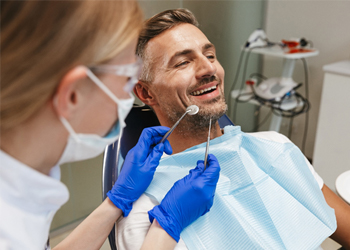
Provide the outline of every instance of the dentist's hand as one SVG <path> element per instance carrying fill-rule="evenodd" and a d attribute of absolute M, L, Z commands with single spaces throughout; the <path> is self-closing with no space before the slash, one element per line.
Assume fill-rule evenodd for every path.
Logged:
<path fill-rule="evenodd" d="M 155 218 L 165 231 L 178 242 L 179 240 L 181 231 L 190 224 L 210 210 L 212 205 L 217 182 L 219 178 L 220 166 L 215 156 L 209 153 L 208 158 L 208 166 L 204 172 L 204 164 L 203 160 L 197 161 L 197 167 L 191 170 L 188 175 L 176 182 L 166 195 L 160 204 L 148 212 L 151 224 Z"/>
<path fill-rule="evenodd" d="M 129 151 L 126 157 L 120 174 L 114 186 L 107 194 L 110 200 L 119 208 L 123 211 L 125 217 L 128 215 L 132 208 L 133 202 L 137 200 L 146 189 L 147 189 L 153 178 L 154 173 L 159 163 L 159 161 L 164 152 L 168 154 L 172 154 L 172 149 L 167 139 L 163 143 L 157 144 L 170 128 L 159 126 L 144 129 L 136 146 Z"/>

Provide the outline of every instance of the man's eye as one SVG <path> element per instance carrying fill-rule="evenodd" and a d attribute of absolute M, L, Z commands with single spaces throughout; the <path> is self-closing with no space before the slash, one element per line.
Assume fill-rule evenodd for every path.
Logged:
<path fill-rule="evenodd" d="M 213 55 L 208 55 L 207 58 L 210 59 L 215 59 L 215 56 Z"/>
<path fill-rule="evenodd" d="M 184 61 L 180 63 L 175 65 L 175 67 L 178 67 L 183 66 L 189 63 L 188 61 Z"/>

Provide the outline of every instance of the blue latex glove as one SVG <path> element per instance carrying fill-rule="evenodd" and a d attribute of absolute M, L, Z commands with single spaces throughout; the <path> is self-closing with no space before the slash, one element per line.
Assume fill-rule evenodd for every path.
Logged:
<path fill-rule="evenodd" d="M 144 129 L 137 144 L 128 153 L 126 157 L 120 174 L 114 186 L 107 194 L 110 200 L 119 208 L 123 211 L 125 217 L 128 215 L 132 208 L 133 201 L 134 203 L 148 187 L 152 180 L 156 169 L 159 164 L 159 161 L 164 152 L 168 154 L 172 154 L 172 149 L 168 140 L 166 140 L 162 143 L 158 143 L 170 128 L 159 126 Z"/>
<path fill-rule="evenodd" d="M 181 231 L 195 220 L 209 211 L 212 205 L 217 182 L 219 178 L 220 166 L 215 156 L 209 153 L 208 158 L 207 169 L 204 172 L 204 162 L 201 160 L 197 162 L 197 167 L 191 170 L 188 175 L 176 182 L 166 195 L 160 204 L 148 212 L 151 224 L 155 218 L 165 231 L 178 242 L 179 240 Z"/>

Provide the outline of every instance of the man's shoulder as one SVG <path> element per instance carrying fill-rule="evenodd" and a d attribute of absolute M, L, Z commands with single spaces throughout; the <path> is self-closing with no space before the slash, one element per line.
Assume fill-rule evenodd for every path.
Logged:
<path fill-rule="evenodd" d="M 279 143 L 292 143 L 289 139 L 289 138 L 284 135 L 274 131 L 264 131 L 260 132 L 246 133 L 247 135 L 262 139 L 271 141 Z"/>

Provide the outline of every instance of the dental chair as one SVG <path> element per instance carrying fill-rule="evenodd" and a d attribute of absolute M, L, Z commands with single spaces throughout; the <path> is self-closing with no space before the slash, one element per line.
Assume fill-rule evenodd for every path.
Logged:
<path fill-rule="evenodd" d="M 119 169 L 121 167 L 127 153 L 131 148 L 135 146 L 143 129 L 152 126 L 159 126 L 160 124 L 157 117 L 148 105 L 138 106 L 134 106 L 125 120 L 126 125 L 118 141 L 106 147 L 104 154 L 102 180 L 102 191 L 103 201 L 107 196 L 107 192 L 111 189 L 118 177 Z M 108 236 L 111 250 L 116 250 L 115 232 L 115 225 Z M 225 113 L 218 121 L 221 128 L 222 128 L 228 125 L 234 125 Z"/>

